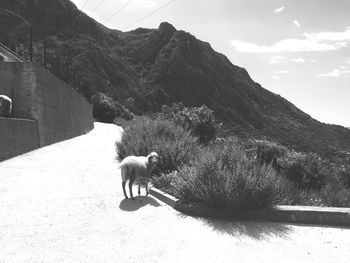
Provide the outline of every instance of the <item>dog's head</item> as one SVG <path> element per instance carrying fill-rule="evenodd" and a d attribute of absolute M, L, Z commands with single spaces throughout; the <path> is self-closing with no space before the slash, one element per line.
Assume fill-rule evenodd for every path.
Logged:
<path fill-rule="evenodd" d="M 149 162 L 153 164 L 154 167 L 158 162 L 159 160 L 159 157 L 157 153 L 155 152 L 151 152 L 148 156 L 148 158 Z"/>

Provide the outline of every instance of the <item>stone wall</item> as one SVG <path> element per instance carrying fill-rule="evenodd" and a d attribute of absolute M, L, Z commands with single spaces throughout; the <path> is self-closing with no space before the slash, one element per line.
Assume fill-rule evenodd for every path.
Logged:
<path fill-rule="evenodd" d="M 0 62 L 0 93 L 9 96 L 13 101 L 13 113 L 11 117 L 31 120 L 35 120 L 39 137 L 39 145 L 40 147 L 71 138 L 85 133 L 91 130 L 93 127 L 92 106 L 78 93 L 73 88 L 62 81 L 45 69 L 40 66 L 33 63 L 8 63 Z M 18 140 L 10 137 L 12 136 L 8 129 L 4 129 L 5 124 L 0 124 L 0 155 L 5 156 L 4 152 L 12 152 L 11 148 L 7 149 L 4 143 L 6 140 Z M 26 152 L 28 148 L 24 147 L 22 152 Z M 13 136 L 17 136 L 19 133 L 13 133 Z M 1 118 L 0 122 L 5 122 Z M 14 127 L 21 127 L 19 125 Z"/>

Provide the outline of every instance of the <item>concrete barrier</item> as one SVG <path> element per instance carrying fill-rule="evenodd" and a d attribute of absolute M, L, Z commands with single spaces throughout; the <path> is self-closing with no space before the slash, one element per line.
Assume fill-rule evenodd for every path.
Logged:
<path fill-rule="evenodd" d="M 156 188 L 152 188 L 150 191 L 151 195 L 166 203 L 175 209 L 183 213 L 195 216 L 221 218 L 228 218 L 238 220 L 253 220 L 268 221 L 299 224 L 327 225 L 332 226 L 350 227 L 350 208 L 317 207 L 305 206 L 276 206 L 267 208 L 244 210 L 232 210 L 208 207 L 199 203 L 190 203 L 182 202 L 177 198 L 170 195 Z"/>
<path fill-rule="evenodd" d="M 8 159 L 12 157 L 35 149 L 40 146 L 39 134 L 38 129 L 38 122 L 31 120 L 16 119 L 2 118 L 0 116 L 0 160 Z"/>
<path fill-rule="evenodd" d="M 10 63 L 0 62 L 0 93 L 9 96 L 13 102 L 12 117 L 21 119 L 36 120 L 37 129 L 39 136 L 39 147 L 45 146 L 60 141 L 72 138 L 90 131 L 93 127 L 92 106 L 78 93 L 70 86 L 56 77 L 47 70 L 36 64 L 27 62 L 23 63 Z M 8 129 L 4 129 L 6 123 L 2 121 L 2 130 L 0 130 L 0 136 L 16 142 L 17 138 L 10 138 L 18 135 L 13 133 L 8 133 Z M 5 140 L 1 138 L 0 143 L 0 148 L 2 152 L 8 151 L 8 154 L 2 154 L 0 161 L 6 159 L 4 156 L 13 156 L 11 148 L 7 148 Z M 30 147 L 24 147 L 22 153 L 26 152 Z"/>

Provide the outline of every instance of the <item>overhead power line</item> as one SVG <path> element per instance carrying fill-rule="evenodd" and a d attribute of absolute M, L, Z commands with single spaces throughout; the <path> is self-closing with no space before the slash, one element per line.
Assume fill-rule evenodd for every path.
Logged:
<path fill-rule="evenodd" d="M 146 15 L 137 20 L 125 27 L 122 29 L 124 30 L 132 26 L 149 17 L 160 11 L 162 9 L 166 7 L 175 1 L 177 0 L 172 0 L 163 5 Z"/>
<path fill-rule="evenodd" d="M 85 7 L 89 0 L 85 0 L 87 1 L 82 5 L 81 9 L 83 9 Z"/>
<path fill-rule="evenodd" d="M 116 15 L 129 5 L 133 0 L 129 0 L 129 1 L 113 13 L 111 16 L 107 18 L 106 22 L 108 22 L 110 20 Z"/>
<path fill-rule="evenodd" d="M 95 12 L 105 1 L 106 0 L 102 0 L 91 12 Z"/>

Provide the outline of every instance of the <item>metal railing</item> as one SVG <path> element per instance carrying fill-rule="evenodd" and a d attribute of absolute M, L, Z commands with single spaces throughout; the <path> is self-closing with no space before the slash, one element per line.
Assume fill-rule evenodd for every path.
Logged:
<path fill-rule="evenodd" d="M 80 72 L 72 67 L 72 59 L 69 55 L 69 51 L 66 45 L 56 50 L 52 47 L 48 48 L 45 41 L 41 42 L 34 42 L 31 38 L 30 44 L 26 43 L 17 43 L 15 49 L 17 50 L 12 50 L 4 44 L 0 43 L 0 48 L 4 49 L 4 50 L 17 58 L 21 62 L 31 62 L 39 64 L 48 70 L 62 80 L 68 84 L 76 88 L 80 92 L 84 83 L 81 72 Z M 61 53 L 66 53 L 66 55 L 58 55 Z"/>
<path fill-rule="evenodd" d="M 0 42 L 0 49 L 2 49 L 9 53 L 13 56 L 16 57 L 16 60 L 17 58 L 19 62 L 23 62 L 26 60 L 20 56 L 15 52 L 6 46 L 4 45 Z"/>

